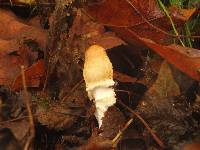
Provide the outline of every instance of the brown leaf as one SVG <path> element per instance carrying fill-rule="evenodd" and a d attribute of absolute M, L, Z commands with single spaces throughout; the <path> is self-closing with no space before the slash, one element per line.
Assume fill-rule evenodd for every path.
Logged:
<path fill-rule="evenodd" d="M 27 25 L 20 20 L 16 18 L 16 16 L 12 13 L 8 11 L 1 9 L 0 10 L 0 38 L 3 39 L 7 40 L 12 39 L 20 38 L 24 38 L 24 37 L 28 39 L 36 40 L 40 45 L 40 46 L 44 48 L 46 44 L 46 31 L 43 30 L 38 28 Z"/>
<path fill-rule="evenodd" d="M 37 58 L 37 52 L 32 52 L 28 46 L 19 42 L 16 40 L 11 40 L 7 41 L 5 40 L 0 40 L 0 43 L 2 43 L 2 47 L 0 45 L 0 47 L 3 50 L 1 51 L 0 52 L 0 85 L 3 85 L 10 86 L 13 82 L 16 77 L 20 72 L 20 66 L 22 65 L 26 67 L 30 66 Z"/>
<path fill-rule="evenodd" d="M 0 39 L 0 56 L 4 56 L 12 52 L 20 50 L 19 49 L 19 45 L 17 41 L 18 40 L 6 40 Z"/>
<path fill-rule="evenodd" d="M 161 66 L 157 79 L 153 85 L 149 90 L 148 93 L 152 93 L 157 95 L 159 98 L 163 98 L 167 97 L 176 96 L 180 95 L 180 89 L 173 76 L 171 69 L 167 63 L 165 62 L 163 62 L 163 64 Z"/>
<path fill-rule="evenodd" d="M 183 150 L 200 150 L 200 143 L 190 143 L 192 144 L 188 144 L 184 146 Z"/>
<path fill-rule="evenodd" d="M 135 25 L 138 24 L 144 23 L 144 20 L 138 14 L 134 9 L 128 2 L 127 0 L 107 0 L 100 3 L 94 4 L 89 6 L 85 8 L 90 15 L 99 21 L 99 22 L 109 26 L 126 27 L 130 27 Z M 158 7 L 155 0 L 145 0 L 144 1 L 136 0 L 135 1 L 131 0 L 131 2 L 147 19 L 158 18 L 163 17 L 163 14 Z"/>
<path fill-rule="evenodd" d="M 21 120 L 19 121 L 7 123 L 3 125 L 1 125 L 1 128 L 9 128 L 13 133 L 17 139 L 18 140 L 20 141 L 23 140 L 24 137 L 28 134 L 29 128 L 29 122 L 26 120 Z"/>
<path fill-rule="evenodd" d="M 79 150 L 111 150 L 112 148 L 112 142 L 109 140 L 102 139 L 98 137 L 93 137 L 91 138 L 90 138 L 87 144 L 82 146 L 82 147 L 79 148 Z"/>
<path fill-rule="evenodd" d="M 38 16 L 34 16 L 36 17 L 31 18 L 28 23 L 30 26 L 33 26 L 37 28 L 41 28 L 41 26 L 40 17 Z"/>
<path fill-rule="evenodd" d="M 83 47 L 80 49 L 84 49 L 84 47 L 86 47 L 90 45 L 96 44 L 100 45 L 106 49 L 108 49 L 121 45 L 126 44 L 124 41 L 117 37 L 115 33 L 111 32 L 106 32 L 103 25 L 93 22 L 89 17 L 84 14 L 79 10 L 78 9 L 76 16 L 74 20 L 73 25 L 70 30 L 70 34 L 69 39 L 75 43 L 73 44 L 83 45 L 77 47 Z M 81 37 L 81 39 L 79 39 L 76 37 Z M 77 40 L 74 40 L 75 39 Z"/>
<path fill-rule="evenodd" d="M 13 81 L 17 74 L 19 74 L 20 70 L 20 66 L 23 65 L 27 66 L 25 65 L 27 64 L 23 64 L 21 58 L 18 56 L 7 55 L 5 56 L 0 58 L 0 85 L 11 85 Z"/>
<path fill-rule="evenodd" d="M 39 85 L 43 82 L 45 81 L 41 79 L 44 79 L 45 75 L 44 61 L 42 60 L 40 60 L 25 70 L 25 76 L 27 87 L 39 87 Z M 22 77 L 20 73 L 15 79 L 15 80 L 12 85 L 12 89 L 15 90 L 19 90 L 21 89 L 23 85 L 22 84 Z"/>
<path fill-rule="evenodd" d="M 158 44 L 152 41 L 147 39 L 141 38 L 142 41 L 150 48 L 156 52 L 164 58 L 170 63 L 172 64 L 180 70 L 185 73 L 192 78 L 196 80 L 200 81 L 200 75 L 199 71 L 200 67 L 200 50 L 181 46 L 172 44 L 173 45 L 166 46 Z"/>
<path fill-rule="evenodd" d="M 84 8 L 89 14 L 92 17 L 101 23 L 112 28 L 115 32 L 120 34 L 126 41 L 134 40 L 130 33 L 127 34 L 127 28 L 131 29 L 134 32 L 140 36 L 146 38 L 148 38 L 159 43 L 164 43 L 168 42 L 167 39 L 171 38 L 167 32 L 170 31 L 172 26 L 169 20 L 161 10 L 157 4 L 156 0 L 146 0 L 142 1 L 138 0 L 106 0 L 101 3 L 95 4 Z M 185 23 L 192 15 L 195 11 L 195 9 L 189 9 L 187 10 L 174 7 L 168 10 L 173 19 L 175 24 L 179 27 Z M 137 43 L 141 41 L 137 41 L 137 37 L 136 39 Z"/>
<path fill-rule="evenodd" d="M 116 47 L 122 45 L 126 45 L 126 43 L 115 35 L 115 33 L 111 32 L 106 32 L 101 35 L 94 36 L 93 38 L 88 39 L 89 44 L 91 45 L 96 44 L 100 45 L 106 49 L 110 49 L 114 47 Z"/>

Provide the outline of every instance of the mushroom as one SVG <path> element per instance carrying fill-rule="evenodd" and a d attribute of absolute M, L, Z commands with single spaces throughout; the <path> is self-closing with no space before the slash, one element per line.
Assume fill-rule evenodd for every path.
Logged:
<path fill-rule="evenodd" d="M 83 76 L 86 84 L 86 90 L 88 94 L 88 96 L 90 100 L 94 100 L 96 108 L 95 115 L 96 118 L 100 128 L 102 124 L 102 118 L 104 117 L 104 113 L 106 112 L 109 107 L 116 103 L 116 99 L 115 94 L 113 87 L 115 83 L 113 80 L 113 69 L 112 64 L 109 59 L 104 48 L 98 45 L 92 45 L 86 50 L 85 55 L 85 60 L 83 72 Z"/>

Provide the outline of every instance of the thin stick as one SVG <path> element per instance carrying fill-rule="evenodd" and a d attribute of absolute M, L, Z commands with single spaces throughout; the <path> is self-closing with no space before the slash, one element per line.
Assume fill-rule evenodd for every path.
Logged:
<path fill-rule="evenodd" d="M 29 118 L 29 116 L 23 116 L 21 117 L 12 119 L 4 121 L 2 121 L 1 120 L 0 125 L 2 125 L 12 122 L 18 121 L 24 119 Z M 32 115 L 35 116 L 39 116 L 37 115 Z"/>
<path fill-rule="evenodd" d="M 46 89 L 49 76 L 50 69 L 49 64 L 51 62 L 48 62 L 47 67 L 47 69 L 44 83 L 42 91 L 44 92 Z"/>
<path fill-rule="evenodd" d="M 2 2 L 1 1 L 0 6 L 13 6 L 24 7 L 28 7 L 28 5 L 24 3 L 16 2 L 12 2 L 12 0 L 8 0 L 11 2 Z M 56 6 L 54 5 L 57 3 L 40 3 L 38 4 L 37 5 L 37 6 L 50 7 Z"/>
<path fill-rule="evenodd" d="M 27 141 L 25 145 L 24 150 L 28 150 L 33 139 L 35 135 L 35 129 L 33 117 L 31 110 L 30 103 L 30 101 L 28 93 L 25 79 L 24 66 L 21 66 L 22 82 L 23 82 L 24 94 L 24 103 L 25 103 L 29 118 L 30 130 L 30 136 Z"/>
<path fill-rule="evenodd" d="M 67 99 L 68 99 L 71 94 L 77 89 L 84 80 L 82 78 L 72 89 L 68 92 L 66 96 L 65 95 L 61 102 L 63 102 Z"/>
<path fill-rule="evenodd" d="M 129 107 L 122 102 L 123 101 L 118 100 L 119 104 L 120 104 L 128 110 L 141 121 L 150 133 L 154 139 L 161 148 L 165 148 L 165 145 L 163 143 L 157 136 L 149 126 L 143 118 Z"/>
<path fill-rule="evenodd" d="M 113 147 L 116 147 L 121 137 L 124 132 L 130 125 L 133 121 L 133 118 L 131 118 L 125 125 L 122 129 L 122 130 L 119 131 L 119 132 L 112 141 L 112 143 Z"/>

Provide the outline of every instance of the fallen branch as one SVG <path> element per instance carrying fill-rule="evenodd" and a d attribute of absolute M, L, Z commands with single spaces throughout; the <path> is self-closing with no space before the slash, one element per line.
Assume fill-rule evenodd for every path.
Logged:
<path fill-rule="evenodd" d="M 119 130 L 119 132 L 112 141 L 112 143 L 113 147 L 116 147 L 118 143 L 119 142 L 121 137 L 124 132 L 130 125 L 133 121 L 133 118 L 131 118 L 125 125 L 122 129 L 120 132 Z"/>
<path fill-rule="evenodd" d="M 30 103 L 29 95 L 28 95 L 26 83 L 24 70 L 24 66 L 21 66 L 22 82 L 23 82 L 24 94 L 24 102 L 26 106 L 26 108 L 28 112 L 30 127 L 30 136 L 27 141 L 25 145 L 24 150 L 28 150 L 33 139 L 35 135 L 35 129 L 33 117 L 31 110 Z"/>
<path fill-rule="evenodd" d="M 30 117 L 28 116 L 23 116 L 21 117 L 20 117 L 8 120 L 4 121 L 2 121 L 1 120 L 0 125 L 9 124 L 10 122 L 14 122 L 28 118 Z M 38 115 L 34 115 L 32 116 L 36 116 Z"/>
<path fill-rule="evenodd" d="M 165 145 L 163 143 L 153 131 L 142 117 L 134 111 L 129 107 L 122 102 L 123 101 L 118 100 L 118 103 L 128 110 L 142 122 L 146 128 L 150 133 L 154 139 L 161 148 L 165 148 Z"/>

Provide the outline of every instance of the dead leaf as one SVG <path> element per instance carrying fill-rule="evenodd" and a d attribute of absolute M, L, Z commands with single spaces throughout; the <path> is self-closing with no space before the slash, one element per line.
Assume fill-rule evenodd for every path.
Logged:
<path fill-rule="evenodd" d="M 24 23 L 20 20 L 12 13 L 11 12 L 6 10 L 0 9 L 0 18 L 1 16 L 0 25 L 0 39 L 8 40 L 12 39 L 23 38 L 35 40 L 39 43 L 40 46 L 44 48 L 46 44 L 46 31 L 39 28 L 33 27 L 28 25 Z"/>
<path fill-rule="evenodd" d="M 200 50 L 191 48 L 184 47 L 177 45 L 172 45 L 166 46 L 154 43 L 153 41 L 147 39 L 141 38 L 142 41 L 150 48 L 156 52 L 170 63 L 174 65 L 177 68 L 188 75 L 192 78 L 196 80 L 200 81 L 200 75 L 199 71 L 200 65 Z"/>
<path fill-rule="evenodd" d="M 39 87 L 39 85 L 45 81 L 43 80 L 45 76 L 45 70 L 44 61 L 42 60 L 40 60 L 25 70 L 25 76 L 27 87 Z M 16 90 L 20 90 L 21 89 L 23 85 L 22 84 L 22 78 L 20 73 L 16 78 L 12 85 L 12 89 L 16 91 Z"/>
<path fill-rule="evenodd" d="M 0 128 L 0 142 L 1 140 L 0 145 L 0 149 L 3 150 L 22 150 L 22 148 L 21 143 L 17 140 L 13 134 L 10 129 L 6 128 L 2 128 L 1 130 Z"/>
<path fill-rule="evenodd" d="M 0 39 L 0 56 L 4 56 L 12 52 L 20 50 L 19 49 L 19 44 L 17 40 L 6 40 Z"/>
<path fill-rule="evenodd" d="M 172 71 L 168 64 L 166 63 L 168 62 L 163 62 L 160 69 L 157 79 L 151 88 L 149 89 L 148 93 L 154 93 L 151 95 L 156 95 L 160 98 L 162 98 L 176 96 L 180 95 L 180 89 L 173 76 Z"/>
<path fill-rule="evenodd" d="M 106 32 L 101 35 L 98 35 L 93 37 L 90 39 L 88 39 L 89 44 L 91 45 L 96 44 L 100 45 L 106 49 L 110 49 L 121 45 L 126 45 L 126 43 L 115 35 L 115 33 L 111 32 Z"/>
<path fill-rule="evenodd" d="M 127 34 L 127 28 L 131 29 L 134 32 L 141 37 L 148 38 L 158 43 L 165 43 L 170 41 L 168 39 L 172 38 L 167 32 L 171 30 L 171 24 L 169 20 L 165 15 L 160 9 L 156 1 L 157 0 L 148 0 L 142 1 L 138 0 L 132 1 L 134 0 L 107 0 L 100 3 L 92 5 L 84 8 L 90 16 L 95 19 L 100 23 L 112 28 L 115 32 L 121 35 L 126 41 L 130 41 L 129 39 L 134 40 L 130 33 Z M 177 26 L 177 28 L 184 24 L 194 13 L 196 9 L 181 9 L 174 7 L 168 10 L 170 15 L 171 15 L 174 22 Z"/>
<path fill-rule="evenodd" d="M 183 150 L 200 150 L 200 143 L 190 143 L 192 144 L 188 144 L 183 147 Z"/>
<path fill-rule="evenodd" d="M 124 45 L 126 44 L 124 41 L 117 37 L 115 33 L 111 32 L 106 32 L 103 25 L 93 22 L 91 19 L 79 10 L 78 9 L 76 16 L 74 20 L 73 25 L 70 30 L 70 34 L 69 39 L 75 43 L 73 44 L 79 44 L 78 48 L 79 47 L 81 47 L 82 50 L 79 51 L 84 51 L 89 45 L 93 45 L 96 44 L 100 45 L 106 49 L 109 49 L 120 45 Z M 78 37 L 80 38 L 77 38 Z M 75 39 L 77 40 L 74 40 Z"/>
<path fill-rule="evenodd" d="M 8 56 L 1 57 L 0 60 L 0 85 L 11 85 L 17 74 L 19 74 L 20 70 L 20 66 L 23 65 L 27 66 L 27 64 L 23 64 L 21 58 L 18 56 L 14 56 L 6 55 Z"/>
<path fill-rule="evenodd" d="M 23 65 L 25 68 L 31 65 L 37 58 L 37 52 L 33 52 L 29 49 L 32 49 L 25 44 L 15 41 L 16 40 L 6 41 L 2 40 L 2 43 L 4 43 L 4 47 L 5 46 L 0 53 L 0 85 L 4 85 L 9 86 L 11 85 L 18 74 L 20 74 L 21 69 L 19 68 Z M 10 48 L 12 49 L 3 49 L 5 48 L 9 48 L 9 43 L 10 45 L 11 43 Z M 16 46 L 16 48 L 14 51 L 14 46 Z"/>
<path fill-rule="evenodd" d="M 124 27 L 131 27 L 137 24 L 145 23 L 144 22 L 144 20 L 143 20 L 129 3 L 127 0 L 107 0 L 100 3 L 95 4 L 87 6 L 85 8 L 90 15 L 99 21 L 99 22 L 109 26 Z M 135 0 L 136 1 L 131 0 L 130 2 L 148 19 L 156 19 L 164 16 L 162 12 L 157 5 L 155 0 L 143 0 L 145 1 Z"/>
<path fill-rule="evenodd" d="M 41 28 L 40 16 L 39 18 L 39 16 L 34 16 L 36 17 L 31 18 L 28 23 L 28 25 L 33 26 L 37 28 Z"/>
<path fill-rule="evenodd" d="M 2 125 L 0 125 L 1 128 L 9 128 L 15 136 L 17 139 L 18 140 L 20 141 L 23 140 L 24 137 L 28 134 L 29 130 L 29 122 L 26 120 L 19 120 L 21 121 L 12 122 Z"/>
<path fill-rule="evenodd" d="M 112 148 L 112 141 L 108 140 L 106 140 L 100 137 L 101 136 L 97 137 L 93 137 L 93 135 L 89 140 L 87 144 L 80 147 L 78 150 L 111 150 Z"/>

